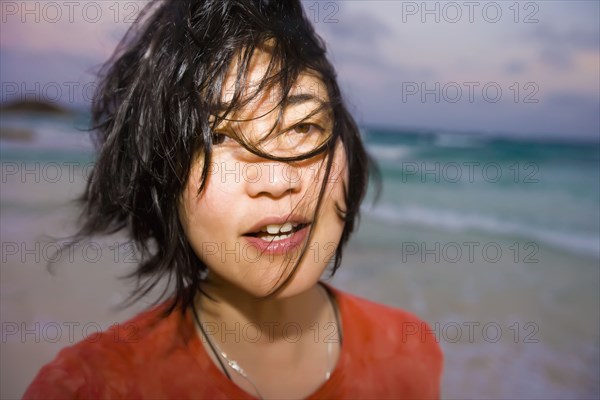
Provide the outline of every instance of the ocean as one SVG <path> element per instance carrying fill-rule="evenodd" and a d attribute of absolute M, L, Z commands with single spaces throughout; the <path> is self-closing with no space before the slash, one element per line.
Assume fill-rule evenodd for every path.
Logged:
<path fill-rule="evenodd" d="M 600 199 L 600 152 L 598 144 L 534 137 L 367 127 L 360 130 L 367 148 L 381 170 L 383 192 L 376 203 L 372 186 L 363 204 L 358 228 L 345 249 L 342 265 L 331 283 L 344 290 L 412 312 L 428 322 L 438 337 L 445 356 L 442 398 L 596 398 L 600 397 Z M 86 130 L 90 116 L 53 117 L 30 114 L 3 114 L 1 120 L 0 156 L 2 168 L 0 211 L 3 248 L 1 291 L 2 323 L 32 324 L 51 321 L 88 321 L 93 317 L 104 328 L 135 313 L 113 314 L 106 312 L 126 290 L 115 278 L 125 270 L 111 258 L 97 263 L 66 265 L 59 277 L 50 278 L 40 262 L 29 255 L 15 255 L 5 244 L 10 242 L 32 247 L 39 234 L 63 232 L 63 218 L 73 212 L 66 203 L 82 189 L 82 177 L 94 161 L 94 152 Z M 36 371 L 62 347 L 72 343 L 64 337 L 59 341 L 2 341 L 2 397 L 20 397 Z"/>
<path fill-rule="evenodd" d="M 597 143 L 547 142 L 541 140 L 454 133 L 416 132 L 365 128 L 363 132 L 369 150 L 381 167 L 384 189 L 380 202 L 373 207 L 364 206 L 364 213 L 382 223 L 399 227 L 424 226 L 450 232 L 472 231 L 541 243 L 567 252 L 600 259 L 600 147 Z"/>

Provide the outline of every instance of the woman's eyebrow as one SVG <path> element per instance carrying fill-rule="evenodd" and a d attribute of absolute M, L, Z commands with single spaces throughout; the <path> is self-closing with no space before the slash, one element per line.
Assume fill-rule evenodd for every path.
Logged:
<path fill-rule="evenodd" d="M 304 103 L 309 102 L 316 102 L 322 104 L 327 103 L 315 95 L 308 93 L 301 93 L 299 94 L 293 94 L 285 98 L 283 102 L 286 106 L 289 105 L 295 105 Z M 220 103 L 216 108 L 215 106 L 217 112 L 227 110 L 231 105 L 231 103 L 228 102 L 224 103 Z"/>
<path fill-rule="evenodd" d="M 285 104 L 288 105 L 294 105 L 301 104 L 307 102 L 316 102 L 322 104 L 326 103 L 325 102 L 319 98 L 311 94 L 305 93 L 301 93 L 303 94 L 295 94 L 290 96 L 285 99 Z"/>

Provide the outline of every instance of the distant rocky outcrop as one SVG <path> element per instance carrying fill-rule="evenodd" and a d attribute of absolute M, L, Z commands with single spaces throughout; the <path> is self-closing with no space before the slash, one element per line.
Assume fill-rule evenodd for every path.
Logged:
<path fill-rule="evenodd" d="M 21 142 L 31 142 L 34 138 L 35 135 L 33 131 L 29 129 L 16 128 L 8 127 L 0 127 L 0 139 L 5 140 Z"/>
<path fill-rule="evenodd" d="M 72 110 L 66 108 L 59 104 L 46 101 L 34 100 L 20 100 L 16 101 L 6 102 L 0 104 L 0 112 L 5 113 L 36 113 L 52 115 L 70 116 L 76 113 Z"/>

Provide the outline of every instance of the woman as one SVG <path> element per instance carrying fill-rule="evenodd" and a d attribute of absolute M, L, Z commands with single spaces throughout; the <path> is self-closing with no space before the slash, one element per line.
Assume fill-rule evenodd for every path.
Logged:
<path fill-rule="evenodd" d="M 99 157 L 81 200 L 83 225 L 76 238 L 126 229 L 142 250 L 143 259 L 132 276 L 139 280 L 131 299 L 140 299 L 166 277 L 175 291 L 169 299 L 121 325 L 61 351 L 53 362 L 43 367 L 26 392 L 25 398 L 399 398 L 438 398 L 442 360 L 440 349 L 427 325 L 413 315 L 351 295 L 318 281 L 330 262 L 334 274 L 341 262 L 343 249 L 353 231 L 371 172 L 376 172 L 360 140 L 358 129 L 343 103 L 333 67 L 326 58 L 325 49 L 297 1 L 201 1 L 168 1 L 149 5 L 108 64 L 92 110 L 98 133 Z"/>

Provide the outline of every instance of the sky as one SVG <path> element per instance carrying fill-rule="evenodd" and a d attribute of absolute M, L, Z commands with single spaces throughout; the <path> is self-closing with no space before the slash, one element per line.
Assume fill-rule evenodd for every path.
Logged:
<path fill-rule="evenodd" d="M 457 132 L 598 141 L 600 137 L 600 2 L 596 1 L 357 1 L 304 1 L 303 5 L 317 32 L 325 41 L 348 104 L 360 125 L 445 132 Z M 68 105 L 86 107 L 94 90 L 94 74 L 111 53 L 145 1 L 3 1 L 1 1 L 0 62 L 2 89 L 1 101 L 42 97 Z"/>

